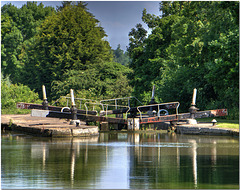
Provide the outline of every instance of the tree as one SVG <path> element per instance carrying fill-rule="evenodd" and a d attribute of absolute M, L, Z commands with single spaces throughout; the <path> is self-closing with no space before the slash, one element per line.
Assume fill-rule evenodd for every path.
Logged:
<path fill-rule="evenodd" d="M 98 25 L 99 21 L 90 13 L 87 10 L 85 3 L 80 2 L 76 4 L 67 4 L 55 14 L 47 18 L 41 26 L 40 30 L 36 38 L 35 45 L 31 47 L 30 52 L 29 60 L 26 70 L 25 76 L 32 79 L 28 84 L 31 88 L 35 88 L 37 92 L 41 92 L 41 85 L 45 84 L 47 90 L 52 97 L 56 95 L 51 93 L 51 83 L 54 81 L 61 81 L 64 74 L 69 71 L 81 71 L 90 70 L 94 65 L 112 61 L 113 57 L 109 43 L 104 38 L 106 35 L 102 27 Z M 34 71 L 31 70 L 35 67 Z"/>
<path fill-rule="evenodd" d="M 114 57 L 114 61 L 118 63 L 122 63 L 121 64 L 126 66 L 127 65 L 129 64 L 130 60 L 129 56 L 128 56 L 127 52 L 125 52 L 121 49 L 120 44 L 119 44 L 116 50 L 113 50 Z"/>
<path fill-rule="evenodd" d="M 173 2 L 160 2 L 160 9 L 161 16 L 149 15 L 144 9 L 142 19 L 153 32 L 147 37 L 145 36 L 141 41 L 137 35 L 132 35 L 138 30 L 134 29 L 128 34 L 134 39 L 130 39 L 128 51 L 131 59 L 130 68 L 133 68 L 134 93 L 141 94 L 141 98 L 146 99 L 150 96 L 147 92 L 151 86 L 147 87 L 146 85 L 156 84 L 156 93 L 161 101 L 180 101 L 183 111 L 187 111 L 190 105 L 193 87 L 198 89 L 197 106 L 201 109 L 210 109 L 218 107 L 226 107 L 232 109 L 238 109 L 238 97 L 239 91 L 238 87 L 239 81 L 238 77 L 239 57 L 238 47 L 239 33 L 238 19 L 239 2 Z"/>
<path fill-rule="evenodd" d="M 53 91 L 57 98 L 62 95 L 65 95 L 69 93 L 71 88 L 76 90 L 76 96 L 84 98 L 102 100 L 100 99 L 123 97 L 131 95 L 132 89 L 129 85 L 129 81 L 126 76 L 132 71 L 130 69 L 118 63 L 112 62 L 105 62 L 103 63 L 98 63 L 92 67 L 85 70 L 67 70 L 63 75 L 63 80 L 57 80 L 53 81 L 52 86 Z"/>
<path fill-rule="evenodd" d="M 5 76 L 9 75 L 13 83 L 22 82 L 27 79 L 22 77 L 22 70 L 24 69 L 24 65 L 27 58 L 26 49 L 29 44 L 37 33 L 37 28 L 40 24 L 47 16 L 52 14 L 55 8 L 49 7 L 44 7 L 41 2 L 38 6 L 36 2 L 27 2 L 27 4 L 22 6 L 20 9 L 16 7 L 10 3 L 2 6 L 1 11 L 1 24 L 2 28 L 1 33 L 1 64 L 2 72 Z"/>

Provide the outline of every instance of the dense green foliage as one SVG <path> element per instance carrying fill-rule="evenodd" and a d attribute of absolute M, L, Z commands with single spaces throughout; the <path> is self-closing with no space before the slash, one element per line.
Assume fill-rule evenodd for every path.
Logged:
<path fill-rule="evenodd" d="M 47 90 L 50 94 L 52 98 L 56 98 L 51 89 L 53 81 L 60 81 L 65 80 L 64 76 L 68 73 L 74 70 L 74 75 L 81 75 L 82 71 L 94 68 L 98 64 L 111 61 L 112 59 L 109 43 L 103 39 L 106 35 L 102 27 L 98 26 L 98 22 L 91 13 L 87 12 L 85 4 L 79 3 L 77 5 L 71 4 L 67 5 L 55 14 L 47 18 L 42 25 L 36 39 L 35 45 L 31 48 L 31 57 L 26 68 L 28 78 L 31 78 L 28 84 L 31 88 L 35 87 L 37 91 L 41 91 L 41 84 L 45 84 Z M 34 66 L 34 71 L 31 70 Z"/>
<path fill-rule="evenodd" d="M 1 70 L 4 75 L 5 76 L 9 75 L 12 82 L 14 83 L 21 82 L 27 78 L 23 78 L 22 72 L 25 66 L 26 62 L 28 58 L 27 53 L 27 48 L 34 43 L 34 36 L 38 33 L 38 28 L 45 18 L 50 15 L 54 12 L 54 7 L 45 7 L 41 2 L 38 6 L 36 2 L 28 2 L 20 8 L 18 8 L 11 4 L 7 4 L 1 7 Z"/>
<path fill-rule="evenodd" d="M 12 113 L 10 114 L 17 113 L 29 113 L 29 110 L 21 110 L 16 108 L 16 103 L 19 102 L 37 103 L 41 103 L 41 101 L 38 96 L 38 94 L 32 91 L 31 90 L 30 88 L 26 86 L 21 84 L 17 85 L 18 84 L 12 84 L 9 78 L 10 77 L 3 78 L 5 77 L 1 76 L 1 114 L 7 114 Z"/>
<path fill-rule="evenodd" d="M 124 97 L 131 94 L 132 88 L 128 84 L 127 73 L 128 75 L 131 71 L 130 69 L 118 63 L 112 62 L 106 62 L 104 63 L 99 63 L 95 65 L 91 68 L 84 70 L 69 70 L 63 74 L 63 80 L 53 81 L 53 91 L 58 97 L 62 94 L 68 94 L 71 88 L 77 90 L 76 92 L 81 98 L 96 99 L 101 100 L 99 99 L 110 98 Z"/>
<path fill-rule="evenodd" d="M 88 11 L 85 3 L 81 2 L 63 2 L 62 6 L 58 7 L 56 11 L 48 7 L 44 8 L 41 4 L 37 6 L 37 3 L 28 3 L 19 9 L 12 5 L 4 5 L 2 8 L 2 25 L 4 25 L 2 36 L 3 41 L 2 56 L 5 56 L 2 60 L 2 71 L 4 76 L 9 75 L 13 83 L 20 83 L 26 85 L 37 92 L 42 98 L 41 87 L 43 84 L 46 86 L 47 94 L 50 101 L 58 98 L 63 95 L 67 95 L 71 88 L 75 89 L 76 96 L 96 98 L 109 98 L 123 96 L 130 96 L 132 88 L 129 86 L 127 76 L 131 71 L 128 67 L 123 66 L 119 63 L 113 62 L 113 53 L 108 42 L 104 39 L 106 36 L 104 29 L 99 25 L 99 21 Z M 15 55 L 14 61 L 10 61 L 11 56 L 5 53 L 9 42 L 8 36 L 12 36 L 12 42 L 8 52 Z M 28 26 L 21 21 L 23 19 L 32 21 L 31 33 L 25 30 Z M 11 19 L 13 20 L 17 31 L 13 34 L 10 33 L 13 31 Z M 38 11 L 40 15 L 34 16 Z M 29 14 L 24 13 L 29 10 Z M 24 30 L 20 33 L 22 27 Z M 27 35 L 27 38 L 22 37 Z"/>
<path fill-rule="evenodd" d="M 130 67 L 134 72 L 131 81 L 134 88 L 134 94 L 139 98 L 146 101 L 150 99 L 152 85 L 156 84 L 156 94 L 159 98 L 159 101 L 179 101 L 181 104 L 181 110 L 186 112 L 190 105 L 192 92 L 194 88 L 198 88 L 197 105 L 201 110 L 208 109 L 225 107 L 238 114 L 239 82 L 239 22 L 238 18 L 239 2 L 172 2 L 164 2 L 160 3 L 161 16 L 157 16 L 149 14 L 144 9 L 142 19 L 153 31 L 148 37 L 145 29 L 139 24 L 129 33 L 130 39 L 130 43 L 128 49 L 131 60 Z"/>
<path fill-rule="evenodd" d="M 3 77 L 2 81 L 2 109 L 14 105 L 8 102 L 24 101 L 32 102 L 35 98 L 25 100 L 21 95 L 20 91 L 35 91 L 42 97 L 41 86 L 45 84 L 49 101 L 54 100 L 69 93 L 70 88 L 74 88 L 76 97 L 96 99 L 101 99 L 134 95 L 143 102 L 148 103 L 151 98 L 152 85 L 156 85 L 156 102 L 180 101 L 180 112 L 188 111 L 191 101 L 193 88 L 198 88 L 197 101 L 197 106 L 200 110 L 220 108 L 228 108 L 230 118 L 238 118 L 239 80 L 239 2 L 180 2 L 176 1 L 170 2 L 162 1 L 160 5 L 160 16 L 148 14 L 147 10 L 143 10 L 142 20 L 151 30 L 151 34 L 148 34 L 141 24 L 137 24 L 129 33 L 130 40 L 127 52 L 122 51 L 119 44 L 116 50 L 111 50 L 109 43 L 105 39 L 106 33 L 92 13 L 88 11 L 87 4 L 80 2 L 65 2 L 56 10 L 51 7 L 45 7 L 40 2 L 38 6 L 36 2 L 28 2 L 19 9 L 11 4 L 4 5 L 1 9 L 2 13 L 1 18 L 1 65 Z M 18 89 L 19 97 L 14 96 L 13 87 Z M 9 76 L 12 84 L 6 86 L 6 77 Z M 10 93 L 8 97 L 5 93 Z"/>
<path fill-rule="evenodd" d="M 126 50 L 125 52 L 121 49 L 120 44 L 119 44 L 116 50 L 113 50 L 114 57 L 114 61 L 118 63 L 122 63 L 121 64 L 126 66 L 130 63 L 130 59 L 128 55 L 128 53 Z"/>

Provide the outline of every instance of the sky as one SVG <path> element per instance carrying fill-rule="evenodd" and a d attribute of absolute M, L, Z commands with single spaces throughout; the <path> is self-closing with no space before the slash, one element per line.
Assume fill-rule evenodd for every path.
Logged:
<path fill-rule="evenodd" d="M 143 23 L 141 19 L 143 10 L 145 7 L 148 13 L 158 15 L 160 14 L 159 9 L 159 5 L 160 1 L 84 1 L 88 3 L 87 7 L 92 14 L 100 21 L 100 25 L 104 28 L 104 30 L 108 36 L 106 39 L 111 44 L 112 49 L 116 49 L 119 43 L 122 49 L 125 50 L 129 43 L 129 39 L 128 34 L 136 25 L 136 24 L 141 23 L 146 30 L 150 31 L 145 23 Z M 26 1 L 1 1 L 1 6 L 7 3 L 11 3 L 19 8 L 24 4 L 26 4 Z M 55 7 L 61 5 L 61 1 L 36 1 L 41 2 L 46 6 L 51 6 Z"/>

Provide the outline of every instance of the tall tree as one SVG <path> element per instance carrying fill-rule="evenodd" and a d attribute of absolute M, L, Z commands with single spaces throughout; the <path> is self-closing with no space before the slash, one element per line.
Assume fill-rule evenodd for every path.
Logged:
<path fill-rule="evenodd" d="M 137 36 L 131 35 L 137 29 L 134 29 L 128 34 L 134 37 L 130 41 L 128 50 L 131 60 L 130 67 L 134 70 L 133 81 L 135 81 L 134 91 L 137 95 L 141 93 L 142 99 L 150 95 L 145 91 L 150 88 L 142 84 L 156 84 L 156 92 L 162 101 L 180 101 L 184 111 L 187 111 L 191 100 L 192 88 L 198 88 L 198 105 L 201 109 L 221 107 L 238 108 L 238 95 L 239 91 L 238 87 L 239 81 L 238 73 L 239 59 L 238 45 L 239 35 L 238 16 L 239 2 L 160 2 L 160 16 L 150 15 L 144 9 L 142 19 L 152 30 L 152 33 L 141 41 Z M 135 46 L 136 42 L 140 42 Z"/>
<path fill-rule="evenodd" d="M 24 67 L 26 56 L 26 48 L 32 41 L 37 32 L 37 28 L 46 17 L 50 15 L 54 12 L 54 8 L 50 7 L 44 7 L 41 2 L 38 6 L 36 2 L 28 2 L 20 8 L 18 8 L 11 4 L 7 4 L 1 7 L 1 24 L 2 28 L 1 33 L 1 66 L 4 76 L 10 75 L 10 77 L 13 83 L 20 82 L 27 79 L 22 78 L 22 70 Z"/>
<path fill-rule="evenodd" d="M 103 38 L 107 35 L 101 26 L 99 26 L 99 22 L 87 9 L 85 3 L 79 2 L 65 5 L 55 14 L 47 18 L 41 26 L 39 33 L 36 37 L 35 45 L 31 49 L 31 54 L 26 70 L 26 76 L 32 80 L 28 83 L 31 88 L 36 88 L 37 93 L 41 91 L 41 85 L 45 84 L 48 92 L 51 96 L 55 96 L 51 92 L 51 83 L 54 81 L 64 81 L 63 75 L 72 69 L 80 75 L 82 71 L 90 69 L 96 64 L 112 61 L 113 57 L 109 43 Z M 34 71 L 31 70 L 35 67 Z"/>
<path fill-rule="evenodd" d="M 57 97 L 68 94 L 71 88 L 76 90 L 76 94 L 83 98 L 94 99 L 101 99 L 112 98 L 130 96 L 133 89 L 129 86 L 129 81 L 127 75 L 131 73 L 130 69 L 124 66 L 119 63 L 113 62 L 105 62 L 103 63 L 97 63 L 92 67 L 87 68 L 89 69 L 83 70 L 67 70 L 63 75 L 64 80 L 57 80 L 53 81 L 52 86 L 53 92 Z"/>
<path fill-rule="evenodd" d="M 121 64 L 126 66 L 127 65 L 129 64 L 130 60 L 130 59 L 127 52 L 124 52 L 121 48 L 120 43 L 115 51 L 114 49 L 113 51 L 114 57 L 114 61 L 118 63 L 122 63 Z"/>

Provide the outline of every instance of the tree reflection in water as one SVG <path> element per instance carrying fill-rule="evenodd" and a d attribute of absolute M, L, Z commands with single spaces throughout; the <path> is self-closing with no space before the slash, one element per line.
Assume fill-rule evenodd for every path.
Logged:
<path fill-rule="evenodd" d="M 102 133 L 98 136 L 85 138 L 57 139 L 32 137 L 18 133 L 2 132 L 2 188 L 79 188 L 81 189 L 88 188 L 92 189 L 97 188 L 119 188 L 124 189 L 133 188 L 164 189 L 191 188 L 238 188 L 239 166 L 238 167 L 239 153 L 239 139 L 230 137 L 198 136 L 189 136 L 164 133 Z"/>

